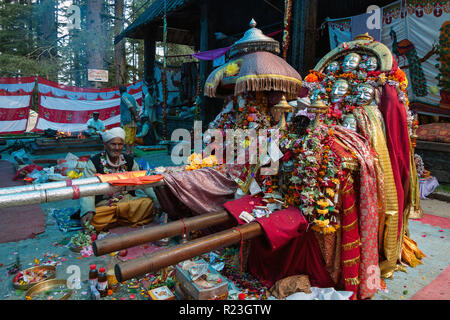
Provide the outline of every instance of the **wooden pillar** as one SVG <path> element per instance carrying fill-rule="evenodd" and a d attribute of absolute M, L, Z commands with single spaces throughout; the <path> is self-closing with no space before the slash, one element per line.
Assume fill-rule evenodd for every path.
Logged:
<path fill-rule="evenodd" d="M 204 51 L 208 50 L 208 5 L 207 1 L 203 0 L 200 5 L 201 5 L 200 30 L 200 43 L 199 50 Z M 206 99 L 203 94 L 203 90 L 204 84 L 208 75 L 209 67 L 209 61 L 200 60 L 199 72 L 200 74 L 201 97 L 200 112 L 200 118 L 204 123 L 205 119 Z M 203 123 L 203 127 L 207 124 Z"/>
<path fill-rule="evenodd" d="M 156 42 L 154 37 L 153 36 L 153 32 L 147 32 L 144 39 L 144 78 L 145 82 L 149 83 L 154 79 L 155 75 L 155 64 L 156 46 Z"/>
<path fill-rule="evenodd" d="M 294 69 L 299 70 L 299 53 L 301 49 L 300 44 L 300 30 L 301 26 L 304 22 L 300 15 L 301 11 L 300 10 L 301 6 L 300 5 L 300 1 L 294 1 L 292 9 L 292 17 L 291 22 L 292 20 L 291 31 L 291 46 L 290 55 L 287 61 Z"/>
<path fill-rule="evenodd" d="M 293 10 L 295 24 L 293 26 L 294 30 L 292 36 L 292 56 L 291 60 L 294 67 L 299 71 L 302 76 L 306 75 L 310 69 L 314 68 L 316 61 L 315 52 L 316 54 L 316 31 L 318 0 L 299 0 L 295 2 Z"/>

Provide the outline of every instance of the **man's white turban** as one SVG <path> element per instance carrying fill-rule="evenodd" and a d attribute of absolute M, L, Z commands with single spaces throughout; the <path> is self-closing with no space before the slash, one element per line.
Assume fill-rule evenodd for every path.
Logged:
<path fill-rule="evenodd" d="M 110 130 L 108 130 L 102 133 L 102 138 L 105 143 L 109 141 L 114 138 L 120 138 L 125 141 L 125 136 L 126 136 L 125 132 L 122 128 L 118 127 L 115 127 Z"/>

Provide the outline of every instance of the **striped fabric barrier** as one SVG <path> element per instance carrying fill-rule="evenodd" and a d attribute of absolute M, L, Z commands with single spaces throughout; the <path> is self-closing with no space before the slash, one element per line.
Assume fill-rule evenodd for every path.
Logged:
<path fill-rule="evenodd" d="M 9 93 L 19 93 L 24 94 L 32 92 L 35 86 L 36 77 L 24 77 L 14 78 L 0 77 L 0 94 L 3 95 Z"/>
<path fill-rule="evenodd" d="M 40 77 L 38 77 L 38 90 L 40 95 L 42 95 L 54 97 L 65 98 L 72 100 L 86 100 L 90 101 L 115 99 L 120 97 L 119 91 L 118 87 L 98 89 L 92 88 L 84 88 L 62 85 Z M 128 93 L 133 94 L 137 93 L 142 91 L 142 81 L 140 81 L 126 86 Z"/>
<path fill-rule="evenodd" d="M 11 93 L 0 93 L 0 134 L 19 134 L 25 132 L 27 127 L 28 119 L 31 103 L 31 94 Z"/>
<path fill-rule="evenodd" d="M 44 95 L 40 95 L 38 118 L 36 126 L 33 131 L 42 131 L 50 128 L 51 129 L 69 132 L 78 132 L 87 130 L 86 122 L 90 119 L 94 111 L 99 112 L 99 119 L 103 121 L 107 129 L 120 125 L 120 98 L 116 98 L 107 100 L 96 100 L 92 101 L 86 100 L 73 100 L 65 98 L 58 98 Z M 132 94 L 139 105 L 142 106 L 142 91 Z"/>

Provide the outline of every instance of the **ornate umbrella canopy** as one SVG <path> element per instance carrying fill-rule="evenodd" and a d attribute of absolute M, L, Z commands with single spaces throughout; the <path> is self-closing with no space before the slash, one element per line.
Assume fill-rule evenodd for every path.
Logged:
<path fill-rule="evenodd" d="M 230 49 L 230 55 L 232 59 L 226 64 L 214 70 L 209 76 L 206 81 L 204 89 L 205 95 L 211 97 L 219 97 L 233 94 L 236 96 L 245 92 L 270 91 L 275 91 L 282 92 L 288 100 L 297 99 L 302 82 L 301 75 L 278 55 L 280 51 L 278 41 L 264 35 L 260 29 L 256 28 L 256 22 L 252 19 L 250 24 L 250 28 L 239 41 L 235 42 Z"/>

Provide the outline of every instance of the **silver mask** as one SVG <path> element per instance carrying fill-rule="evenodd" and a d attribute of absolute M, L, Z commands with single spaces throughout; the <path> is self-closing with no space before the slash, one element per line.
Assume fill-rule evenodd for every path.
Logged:
<path fill-rule="evenodd" d="M 371 85 L 365 84 L 358 84 L 356 91 L 357 91 L 356 96 L 356 104 L 359 106 L 363 106 L 371 104 L 374 101 L 375 97 L 375 90 Z"/>
<path fill-rule="evenodd" d="M 353 52 L 351 53 L 350 53 L 345 57 L 343 62 L 342 65 L 342 71 L 346 73 L 355 70 L 359 65 L 361 61 L 361 56 L 358 54 Z"/>

